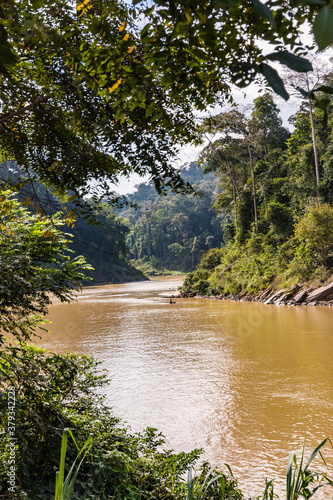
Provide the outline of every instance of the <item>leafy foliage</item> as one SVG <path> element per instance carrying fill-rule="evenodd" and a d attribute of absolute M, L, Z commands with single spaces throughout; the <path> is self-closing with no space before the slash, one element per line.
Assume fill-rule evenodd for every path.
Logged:
<path fill-rule="evenodd" d="M 91 183 L 92 178 L 116 205 L 119 201 L 109 184 L 130 173 L 149 174 L 160 194 L 170 187 L 179 192 L 191 192 L 171 163 L 181 144 L 200 141 L 194 111 L 230 99 L 230 82 L 245 87 L 262 75 L 275 92 L 288 99 L 282 79 L 269 62 L 276 61 L 296 71 L 307 72 L 312 66 L 303 56 L 306 50 L 298 39 L 302 25 L 317 13 L 314 31 L 324 37 L 320 42 L 321 47 L 329 42 L 331 7 L 321 2 L 303 2 L 302 6 L 293 0 L 274 2 L 228 0 L 224 2 L 160 0 L 148 8 L 143 1 L 138 7 L 130 7 L 128 3 L 115 0 L 94 0 L 70 5 L 64 0 L 23 0 L 19 4 L 13 0 L 0 2 L 0 79 L 0 146 L 6 159 L 16 160 L 32 179 L 37 176 L 46 184 L 64 192 L 71 188 L 79 198 L 95 189 Z M 257 41 L 266 41 L 274 51 L 266 55 Z"/>
<path fill-rule="evenodd" d="M 304 242 L 305 248 L 307 247 L 312 250 L 318 253 L 319 259 L 324 266 L 328 266 L 328 260 L 329 252 L 333 247 L 333 207 L 332 207 L 326 203 L 324 204 L 310 205 L 306 213 L 299 221 L 295 228 L 295 235 L 300 241 Z"/>
<path fill-rule="evenodd" d="M 222 192 L 215 204 L 215 210 L 224 209 L 230 211 L 233 228 L 226 246 L 214 250 L 217 257 L 212 268 L 210 262 L 212 255 L 211 251 L 202 257 L 196 271 L 189 274 L 184 282 L 183 291 L 210 295 L 239 294 L 259 291 L 268 288 L 290 287 L 296 284 L 320 285 L 332 279 L 333 268 L 332 239 L 332 165 L 332 117 L 330 116 L 325 130 L 321 125 L 322 111 L 314 110 L 314 123 L 317 140 L 318 162 L 320 175 L 319 192 L 315 170 L 314 148 L 312 139 L 309 109 L 303 106 L 293 119 L 295 129 L 291 135 L 282 127 L 271 97 L 264 95 L 255 101 L 249 122 L 247 138 L 232 137 L 229 132 L 233 123 L 228 112 L 208 122 L 205 129 L 213 133 L 226 131 L 221 137 L 211 141 L 201 154 L 201 161 L 206 171 L 217 171 Z M 258 212 L 258 231 L 256 227 L 253 206 L 254 191 L 250 192 L 250 181 L 256 185 L 256 204 Z M 253 151 L 254 175 L 251 180 L 251 162 L 246 153 L 246 141 Z"/>
<path fill-rule="evenodd" d="M 181 170 L 182 176 L 204 195 L 202 197 L 177 195 L 170 194 L 162 199 L 157 196 L 151 184 L 139 184 L 136 192 L 129 196 L 129 200 L 138 204 L 139 210 L 125 209 L 119 213 L 125 219 L 131 230 L 127 240 L 131 257 L 136 265 L 144 268 L 149 265 L 148 272 L 153 273 L 161 273 L 165 270 L 180 271 L 187 271 L 194 268 L 203 252 L 212 246 L 218 245 L 222 242 L 223 232 L 221 225 L 222 215 L 218 217 L 211 207 L 217 193 L 217 184 L 213 174 L 204 179 L 202 173 L 195 164 L 191 164 Z"/>
<path fill-rule="evenodd" d="M 23 343 L 19 346 L 8 346 L 0 352 L 0 382 L 1 386 L 0 411 L 0 429 L 5 430 L 7 419 L 6 387 L 10 384 L 16 391 L 16 430 L 17 444 L 16 448 L 17 484 L 18 498 L 54 499 L 54 488 L 55 472 L 58 467 L 64 427 L 70 427 L 79 448 L 83 447 L 89 435 L 93 434 L 93 445 L 80 467 L 80 472 L 75 481 L 73 499 L 87 498 L 92 500 L 123 499 L 147 499 L 166 498 L 170 500 L 184 498 L 186 485 L 182 478 L 183 474 L 200 457 L 200 450 L 178 454 L 163 449 L 164 439 L 155 429 L 148 428 L 143 434 L 133 435 L 113 416 L 111 410 L 103 404 L 103 399 L 96 390 L 107 382 L 105 376 L 98 369 L 98 363 L 87 356 L 79 357 L 73 354 L 55 355 Z M 6 464 L 8 456 L 7 435 L 1 433 L 0 450 L 2 460 L 0 466 L 0 495 L 7 490 L 7 475 Z M 235 480 L 224 475 L 230 499 L 242 499 Z M 65 465 L 72 464 L 77 456 L 77 448 L 73 441 L 68 441 Z M 208 467 L 205 463 L 196 482 L 199 489 L 204 482 Z M 219 498 L 212 489 L 207 497 L 212 499 Z"/>
<path fill-rule="evenodd" d="M 298 70 L 309 71 L 309 63 L 298 54 L 289 52 L 287 48 L 301 50 L 297 36 L 298 28 L 311 16 L 309 7 L 297 8 L 293 2 L 268 2 L 264 4 L 257 0 L 248 2 L 232 1 L 218 2 L 163 0 L 158 0 L 156 9 L 146 10 L 146 14 L 151 17 L 150 22 L 143 30 L 143 41 L 151 50 L 148 56 L 149 63 L 160 72 L 164 72 L 165 67 L 170 67 L 170 74 L 164 73 L 163 78 L 175 98 L 181 99 L 183 95 L 192 94 L 192 100 L 201 109 L 214 101 L 214 93 L 231 81 L 240 87 L 245 87 L 255 80 L 258 75 L 263 75 L 275 92 L 288 99 L 288 95 L 278 74 L 268 63 L 273 54 L 265 57 L 255 40 L 263 40 L 276 50 L 276 59 Z M 208 74 L 206 89 L 201 86 Z"/>
<path fill-rule="evenodd" d="M 194 123 L 185 116 L 189 106 L 187 102 L 174 102 L 165 90 L 158 76 L 146 65 L 142 46 L 135 26 L 137 13 L 126 4 L 114 1 L 96 0 L 76 6 L 63 0 L 44 0 L 31 2 L 27 0 L 19 4 L 13 1 L 5 2 L 2 8 L 4 30 L 17 60 L 17 64 L 8 64 L 3 72 L 0 96 L 1 118 L 0 145 L 7 159 L 15 159 L 33 178 L 36 174 L 42 182 L 63 192 L 71 188 L 79 197 L 92 190 L 91 179 L 106 193 L 113 194 L 107 181 L 116 182 L 121 174 L 126 176 L 134 171 L 142 175 L 149 173 L 159 192 L 171 185 L 175 189 L 189 190 L 170 163 L 169 158 L 174 156 L 177 149 L 174 143 L 195 138 Z M 117 197 L 113 196 L 113 202 L 117 203 Z"/>
<path fill-rule="evenodd" d="M 82 283 L 87 284 L 92 280 L 93 284 L 108 282 L 123 282 L 144 279 L 143 274 L 127 262 L 128 248 L 125 240 L 130 228 L 118 217 L 114 208 L 98 197 L 93 197 L 80 200 L 73 194 L 61 197 L 57 196 L 39 182 L 35 182 L 31 185 L 26 185 L 15 194 L 15 198 L 27 207 L 31 214 L 35 214 L 52 217 L 58 212 L 62 212 L 62 218 L 71 231 L 71 239 L 68 246 L 77 255 L 83 255 L 93 268 L 86 271 L 87 279 Z M 17 182 L 24 177 L 24 172 L 18 168 L 17 163 L 8 161 L 0 164 L 0 175 L 4 180 L 10 178 L 13 182 Z"/>
<path fill-rule="evenodd" d="M 8 192 L 0 192 L 0 223 L 1 227 L 0 240 L 0 271 L 1 275 L 0 296 L 0 334 L 9 333 L 23 339 L 29 338 L 33 329 L 40 323 L 51 301 L 50 293 L 62 301 L 70 301 L 74 296 L 74 291 L 79 289 L 85 277 L 84 271 L 92 269 L 81 255 L 70 259 L 70 251 L 67 247 L 70 235 L 61 231 L 64 221 L 59 213 L 51 218 L 40 216 L 39 214 L 31 215 L 25 207 L 15 200 L 14 195 Z"/>

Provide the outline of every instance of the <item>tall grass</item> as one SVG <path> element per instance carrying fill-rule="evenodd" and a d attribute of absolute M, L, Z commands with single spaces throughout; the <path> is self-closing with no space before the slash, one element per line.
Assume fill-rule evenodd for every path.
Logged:
<path fill-rule="evenodd" d="M 333 447 L 331 440 L 329 438 L 325 438 L 316 448 L 312 453 L 306 463 L 304 458 L 306 441 L 305 439 L 299 461 L 295 452 L 289 455 L 286 480 L 286 500 L 296 500 L 300 498 L 309 499 L 314 496 L 319 489 L 325 486 L 333 487 L 333 482 L 325 473 L 315 470 L 311 470 L 310 467 L 315 458 L 319 456 L 324 466 L 327 468 L 327 465 L 321 451 L 327 442 Z M 280 497 L 274 493 L 274 482 L 266 480 L 266 485 L 265 490 L 262 496 L 262 500 L 272 500 Z"/>
<path fill-rule="evenodd" d="M 286 495 L 285 500 L 295 500 L 302 498 L 307 500 L 314 496 L 319 489 L 325 486 L 333 487 L 333 482 L 325 473 L 315 470 L 311 470 L 310 467 L 316 457 L 320 457 L 323 464 L 327 469 L 327 465 L 321 450 L 327 444 L 333 445 L 330 439 L 326 437 L 316 448 L 305 463 L 305 440 L 299 460 L 295 452 L 289 455 L 286 480 Z M 80 450 L 70 429 L 66 428 L 63 432 L 62 439 L 59 470 L 56 475 L 55 500 L 70 500 L 74 488 L 74 484 L 82 464 L 92 445 L 93 439 L 91 434 Z M 240 491 L 235 485 L 231 468 L 226 464 L 230 476 L 229 480 L 223 472 L 218 471 L 218 464 L 210 468 L 202 482 L 202 476 L 196 476 L 192 466 L 188 469 L 186 489 L 186 500 L 203 500 L 208 496 L 225 500 L 229 498 L 244 498 Z M 70 435 L 78 451 L 78 453 L 65 479 L 65 467 L 68 439 Z M 256 500 L 272 500 L 280 498 L 274 491 L 274 480 L 266 481 L 264 493 Z M 81 456 L 80 462 L 76 465 Z"/>
<path fill-rule="evenodd" d="M 303 447 L 299 463 L 295 453 L 290 454 L 288 462 L 286 492 L 286 500 L 297 500 L 300 496 L 306 499 L 311 498 L 319 488 L 326 486 L 333 486 L 332 480 L 328 478 L 326 474 L 318 471 L 314 471 L 310 470 L 310 466 L 314 459 L 318 456 L 320 457 L 322 462 L 325 466 L 327 468 L 326 462 L 321 452 L 322 449 L 328 442 L 333 449 L 331 439 L 327 438 L 322 441 L 312 453 L 304 466 L 305 440 Z"/>
<path fill-rule="evenodd" d="M 228 464 L 223 464 L 227 467 L 229 474 L 229 478 L 222 472 L 217 470 L 219 464 L 214 465 L 210 469 L 204 478 L 203 483 L 197 483 L 198 479 L 202 480 L 202 476 L 196 477 L 193 472 L 193 467 L 188 468 L 187 483 L 187 493 L 186 500 L 204 500 L 207 494 L 209 494 L 209 498 L 212 498 L 212 494 L 216 499 L 218 495 L 219 500 L 226 500 L 231 498 L 235 499 L 239 499 L 243 498 L 241 491 L 237 488 L 237 483 L 234 479 L 231 469 Z"/>
<path fill-rule="evenodd" d="M 61 449 L 59 471 L 56 472 L 55 500 L 70 500 L 73 490 L 75 481 L 83 461 L 84 460 L 92 445 L 93 435 L 91 434 L 80 450 L 71 431 L 68 427 L 63 430 Z M 68 440 L 68 436 L 71 437 L 79 453 L 78 454 L 65 479 L 65 465 Z M 76 469 L 75 466 L 80 456 L 82 457 Z"/>
<path fill-rule="evenodd" d="M 210 469 L 205 478 L 204 482 L 201 487 L 199 491 L 195 494 L 195 483 L 196 479 L 193 473 L 193 467 L 190 467 L 188 471 L 187 484 L 187 500 L 203 500 L 208 489 L 214 482 L 216 482 L 225 477 L 221 474 L 217 475 L 218 476 L 213 476 L 217 466 L 215 466 Z"/>
<path fill-rule="evenodd" d="M 314 496 L 319 489 L 326 486 L 333 487 L 333 482 L 325 473 L 315 470 L 311 470 L 310 467 L 316 457 L 320 457 L 323 464 L 327 469 L 327 465 L 321 451 L 324 446 L 329 443 L 333 449 L 333 444 L 328 437 L 320 443 L 312 453 L 306 463 L 304 458 L 306 440 L 304 442 L 301 454 L 299 460 L 295 452 L 289 455 L 286 480 L 286 493 L 285 500 L 309 499 Z M 218 464 L 209 470 L 201 487 L 196 487 L 196 478 L 193 474 L 193 468 L 189 467 L 187 479 L 187 495 L 186 500 L 203 500 L 209 492 L 210 494 L 209 499 L 212 493 L 210 490 L 212 486 L 217 487 L 219 500 L 225 500 L 230 498 L 226 486 L 228 484 L 225 475 L 217 470 Z M 265 490 L 256 500 L 272 500 L 280 498 L 274 491 L 274 481 L 266 479 Z M 233 478 L 230 466 L 226 465 L 231 476 Z"/>

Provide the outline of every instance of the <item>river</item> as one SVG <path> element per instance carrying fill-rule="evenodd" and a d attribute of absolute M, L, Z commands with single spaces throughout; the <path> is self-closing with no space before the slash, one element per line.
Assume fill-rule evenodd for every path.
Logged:
<path fill-rule="evenodd" d="M 158 428 L 166 437 L 167 446 L 177 451 L 204 448 L 206 457 L 213 463 L 225 462 L 230 465 L 244 492 L 249 495 L 263 492 L 265 478 L 276 478 L 277 492 L 283 492 L 288 454 L 302 447 L 303 441 L 307 435 L 307 449 L 311 450 L 325 437 L 333 437 L 333 310 L 328 307 L 314 307 L 266 306 L 261 303 L 246 303 L 205 299 L 177 299 L 174 305 L 158 294 L 176 288 L 181 284 L 180 278 L 172 277 L 134 283 L 85 288 L 74 304 L 53 303 L 49 316 L 52 324 L 38 343 L 49 350 L 60 353 L 68 351 L 91 355 L 103 361 L 102 367 L 108 369 L 111 382 L 106 392 L 107 398 L 116 415 L 127 421 L 134 432 L 149 426 Z M 327 452 L 330 462 L 333 453 Z"/>

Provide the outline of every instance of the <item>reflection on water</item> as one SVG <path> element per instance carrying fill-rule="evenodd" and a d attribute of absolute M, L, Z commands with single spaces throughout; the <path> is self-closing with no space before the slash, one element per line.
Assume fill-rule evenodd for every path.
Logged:
<path fill-rule="evenodd" d="M 164 278 L 146 282 L 85 288 L 80 296 L 78 302 L 70 304 L 55 303 L 50 312 L 51 332 L 43 335 L 40 343 L 48 349 L 58 352 L 68 351 L 91 355 L 104 361 L 102 366 L 109 370 L 111 382 L 106 395 L 116 415 L 124 418 L 136 432 L 147 426 L 156 427 L 166 435 L 168 446 L 178 451 L 202 447 L 212 462 L 228 462 L 245 492 L 250 494 L 262 492 L 265 477 L 276 478 L 281 491 L 283 487 L 288 454 L 300 448 L 306 434 L 309 449 L 313 448 L 326 436 L 333 437 L 333 340 L 332 327 L 333 309 L 322 307 L 267 306 L 263 304 L 201 299 L 177 299 L 174 305 L 158 295 L 163 291 L 176 288 L 180 285 L 179 278 Z"/>

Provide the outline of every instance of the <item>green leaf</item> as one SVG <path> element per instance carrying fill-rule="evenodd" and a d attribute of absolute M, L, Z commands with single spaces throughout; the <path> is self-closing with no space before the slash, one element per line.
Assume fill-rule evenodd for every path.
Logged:
<path fill-rule="evenodd" d="M 102 24 L 99 19 L 98 17 L 94 16 L 92 23 L 92 26 L 91 31 L 93 35 L 94 35 L 98 34 L 101 30 L 102 28 Z"/>
<path fill-rule="evenodd" d="M 307 5 L 313 5 L 322 6 L 327 5 L 327 4 L 325 0 L 306 0 L 304 3 Z"/>
<path fill-rule="evenodd" d="M 332 44 L 333 44 L 333 11 L 330 7 L 326 6 L 321 8 L 316 17 L 313 25 L 313 29 L 315 40 L 320 50 L 323 50 Z"/>
<path fill-rule="evenodd" d="M 237 0 L 215 0 L 214 4 L 215 4 L 216 7 L 231 7 L 233 8 L 238 7 L 239 3 L 239 1 Z"/>
<path fill-rule="evenodd" d="M 333 95 L 333 87 L 331 86 L 324 85 L 322 86 L 318 87 L 320 88 L 315 89 L 316 93 L 318 91 L 325 92 L 325 93 Z"/>
<path fill-rule="evenodd" d="M 266 4 L 261 3 L 260 0 L 252 0 L 252 3 L 255 9 L 259 14 L 259 15 L 263 17 L 270 22 L 275 29 L 277 29 L 276 23 L 274 17 L 272 10 L 268 8 Z"/>
<path fill-rule="evenodd" d="M 45 4 L 45 0 L 32 0 L 32 4 L 35 9 L 41 8 Z"/>
<path fill-rule="evenodd" d="M 315 97 L 313 92 L 309 92 L 305 90 L 300 87 L 296 87 L 296 90 L 300 92 L 303 96 L 310 99 L 314 99 L 314 97 Z"/>
<path fill-rule="evenodd" d="M 274 91 L 284 99 L 287 100 L 289 99 L 289 95 L 286 90 L 284 86 L 284 84 L 281 78 L 278 74 L 277 71 L 270 66 L 266 64 L 262 64 L 260 67 L 261 72 L 266 79 L 267 81 Z"/>
<path fill-rule="evenodd" d="M 267 59 L 274 61 L 279 61 L 280 63 L 285 65 L 291 69 L 298 72 L 305 72 L 312 71 L 313 69 L 311 62 L 304 58 L 293 54 L 287 51 L 282 51 L 273 53 L 266 55 Z"/>
<path fill-rule="evenodd" d="M 231 70 L 232 76 L 232 80 L 238 87 L 243 88 L 247 86 L 252 82 L 256 75 L 258 71 L 258 66 L 253 65 L 249 63 L 240 63 L 232 66 Z"/>
<path fill-rule="evenodd" d="M 18 59 L 18 58 L 15 54 L 11 49 L 9 45 L 2 43 L 0 43 L 0 62 L 5 64 L 12 65 L 16 63 Z"/>
<path fill-rule="evenodd" d="M 316 107 L 322 110 L 326 110 L 328 107 L 330 103 L 330 99 L 328 98 L 323 98 L 325 99 L 318 100 L 316 103 Z"/>
<path fill-rule="evenodd" d="M 151 103 L 153 104 L 150 104 L 146 110 L 146 115 L 145 113 L 146 118 L 147 118 L 153 114 L 155 110 L 156 105 L 154 104 L 156 103 Z"/>

